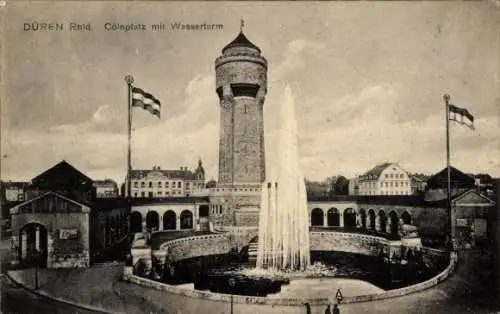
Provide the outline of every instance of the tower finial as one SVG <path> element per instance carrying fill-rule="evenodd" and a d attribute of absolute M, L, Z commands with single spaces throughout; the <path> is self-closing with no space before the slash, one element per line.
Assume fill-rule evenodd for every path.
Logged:
<path fill-rule="evenodd" d="M 241 17 L 240 30 L 241 33 L 243 30 L 244 25 L 244 21 Z"/>

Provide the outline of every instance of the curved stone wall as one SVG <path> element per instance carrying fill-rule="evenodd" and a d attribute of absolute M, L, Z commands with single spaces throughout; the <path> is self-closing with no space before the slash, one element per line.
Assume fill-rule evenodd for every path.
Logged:
<path fill-rule="evenodd" d="M 228 253 L 232 247 L 237 247 L 240 249 L 258 234 L 255 228 L 236 228 L 229 233 L 223 233 L 208 235 L 186 237 L 165 242 L 159 247 L 159 251 L 166 251 L 169 261 L 178 261 L 195 257 L 222 254 Z M 400 247 L 400 241 L 390 241 L 382 237 L 353 233 L 348 233 L 333 231 L 312 231 L 310 234 L 310 251 L 334 251 L 354 253 L 368 255 L 375 255 L 379 253 L 381 249 L 388 250 L 391 246 Z"/>
<path fill-rule="evenodd" d="M 337 251 L 362 254 L 367 255 L 375 255 L 379 252 L 381 248 L 388 248 L 392 242 L 384 238 L 370 235 L 366 235 L 354 233 L 349 233 L 330 231 L 313 232 L 310 232 L 310 251 Z"/>
<path fill-rule="evenodd" d="M 207 235 L 187 237 L 169 241 L 162 244 L 159 249 L 161 251 L 166 251 L 169 261 L 173 262 L 191 258 L 201 256 L 215 255 L 228 253 L 231 247 L 228 235 L 224 234 L 214 234 L 212 235 Z"/>
<path fill-rule="evenodd" d="M 373 255 L 383 246 L 390 247 L 392 242 L 382 237 L 351 233 L 331 232 L 310 232 L 311 250 L 316 251 L 331 250 Z M 229 234 L 216 234 L 212 235 L 195 236 L 168 241 L 161 245 L 159 251 L 166 252 L 172 261 L 177 261 L 194 257 L 228 253 L 231 247 Z M 457 262 L 457 255 L 452 253 L 450 257 L 450 264 L 436 276 L 426 281 L 407 287 L 386 291 L 382 293 L 350 297 L 345 297 L 341 303 L 345 304 L 371 301 L 397 297 L 424 290 L 430 288 L 446 279 L 455 269 Z M 126 266 L 123 275 L 124 280 L 170 293 L 179 294 L 205 300 L 230 302 L 230 295 L 206 291 L 191 290 L 176 286 L 163 283 L 133 275 L 131 267 Z M 325 298 L 273 298 L 233 295 L 235 303 L 298 306 L 303 306 L 304 302 L 308 302 L 313 305 L 328 304 L 332 301 Z M 439 252 L 428 252 L 424 250 L 425 255 L 435 255 Z"/>
<path fill-rule="evenodd" d="M 304 302 L 308 302 L 312 305 L 323 305 L 330 304 L 332 301 L 327 298 L 273 298 L 235 295 L 231 296 L 226 294 L 216 293 L 208 291 L 201 291 L 188 289 L 177 286 L 166 284 L 149 279 L 143 278 L 133 275 L 130 267 L 125 267 L 123 278 L 126 281 L 170 293 L 183 295 L 208 301 L 219 301 L 230 302 L 232 298 L 234 303 L 249 304 L 276 305 L 297 306 L 303 307 Z M 450 263 L 447 268 L 436 276 L 426 281 L 410 286 L 398 289 L 386 291 L 381 293 L 349 297 L 344 297 L 341 304 L 346 304 L 379 300 L 398 297 L 424 290 L 430 288 L 446 279 L 455 269 L 457 261 L 456 255 L 452 255 L 450 259 Z M 177 309 L 172 309 L 173 311 L 182 310 L 182 308 Z"/>

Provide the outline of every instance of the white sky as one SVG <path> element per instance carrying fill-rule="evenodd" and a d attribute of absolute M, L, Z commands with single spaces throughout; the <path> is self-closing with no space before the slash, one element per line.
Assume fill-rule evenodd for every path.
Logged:
<path fill-rule="evenodd" d="M 122 77 L 129 73 L 134 75 L 137 86 L 153 94 L 163 102 L 161 120 L 140 109 L 134 109 L 133 168 L 148 168 L 158 164 L 163 168 L 195 167 L 198 159 L 202 158 L 210 179 L 217 179 L 217 166 L 219 127 L 219 105 L 214 86 L 214 61 L 224 46 L 237 36 L 241 18 L 245 19 L 245 35 L 260 48 L 269 62 L 269 82 L 265 110 L 266 144 L 271 151 L 281 96 L 287 83 L 293 91 L 298 120 L 301 167 L 309 180 L 323 180 L 328 176 L 342 174 L 349 177 L 363 172 L 382 161 L 398 161 L 407 171 L 433 173 L 445 167 L 445 123 L 443 93 L 449 93 L 455 106 L 468 108 L 476 118 L 476 131 L 456 124 L 451 125 L 452 164 L 465 172 L 486 172 L 500 177 L 499 15 L 500 7 L 492 2 L 419 2 L 304 2 L 238 3 L 210 2 L 196 3 L 136 2 L 80 3 L 8 2 L 4 27 L 2 122 L 2 179 L 29 180 L 63 158 L 94 179 L 109 177 L 122 182 L 126 167 L 126 86 Z M 23 23 L 33 21 L 70 23 L 91 23 L 94 30 L 90 32 L 24 32 Z M 105 22 L 152 24 L 162 22 L 168 27 L 164 32 L 105 32 Z M 169 24 L 176 21 L 186 23 L 223 23 L 225 29 L 210 31 L 172 31 Z"/>

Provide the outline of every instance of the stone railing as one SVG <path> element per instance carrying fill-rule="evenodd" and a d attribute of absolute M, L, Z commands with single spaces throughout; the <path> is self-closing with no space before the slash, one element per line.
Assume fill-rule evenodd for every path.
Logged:
<path fill-rule="evenodd" d="M 391 243 L 392 242 L 382 237 L 370 235 L 351 233 L 347 233 L 335 231 L 312 231 L 310 234 L 310 251 L 337 251 L 355 253 L 369 255 L 375 255 L 379 253 L 381 247 L 390 247 Z"/>
<path fill-rule="evenodd" d="M 168 241 L 160 245 L 159 249 L 167 252 L 169 261 L 173 262 L 194 257 L 211 255 L 224 254 L 230 252 L 230 246 L 228 234 L 211 234 L 209 235 L 204 235 L 187 237 Z"/>

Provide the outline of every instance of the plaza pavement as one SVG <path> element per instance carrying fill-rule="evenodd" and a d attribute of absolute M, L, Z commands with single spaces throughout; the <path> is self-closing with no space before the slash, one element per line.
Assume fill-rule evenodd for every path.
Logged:
<path fill-rule="evenodd" d="M 40 272 L 40 290 L 59 298 L 76 303 L 85 304 L 111 312 L 136 314 L 153 313 L 157 314 L 162 313 L 174 314 L 189 313 L 230 313 L 230 304 L 226 302 L 194 299 L 185 296 L 170 294 L 149 288 L 119 281 L 123 265 L 109 264 L 87 269 L 69 270 L 55 270 L 45 269 Z M 468 252 L 462 254 L 456 273 L 445 281 L 430 289 L 401 297 L 371 302 L 348 304 L 341 304 L 341 313 L 493 313 L 498 312 L 488 305 L 491 301 L 484 286 L 484 282 L 478 279 L 475 267 L 481 252 Z M 240 304 L 234 303 L 234 313 L 248 314 L 263 313 L 306 313 L 306 307 L 273 306 Z M 12 278 L 32 288 L 34 281 L 34 271 L 30 269 L 8 272 Z M 325 306 L 312 307 L 312 313 L 324 313 Z"/>

